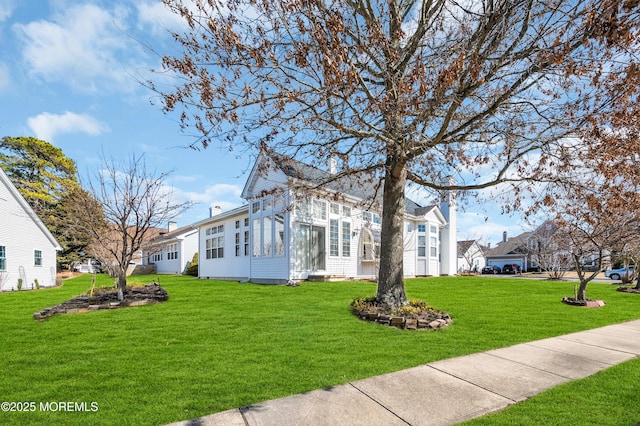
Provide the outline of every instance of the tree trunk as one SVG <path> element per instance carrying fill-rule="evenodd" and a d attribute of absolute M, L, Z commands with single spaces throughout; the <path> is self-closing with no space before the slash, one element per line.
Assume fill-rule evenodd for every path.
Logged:
<path fill-rule="evenodd" d="M 380 265 L 377 292 L 377 302 L 386 307 L 399 307 L 407 304 L 407 300 L 404 287 L 403 261 L 404 245 L 403 233 L 404 229 L 404 200 L 406 177 L 405 165 L 399 162 L 388 161 L 386 170 L 384 183 L 382 225 L 380 255 Z"/>
<path fill-rule="evenodd" d="M 119 299 L 121 299 L 125 293 L 127 280 L 126 277 L 126 268 L 123 272 L 121 269 L 118 273 L 118 291 L 119 289 L 118 295 Z"/>
<path fill-rule="evenodd" d="M 576 296 L 577 301 L 586 301 L 586 290 L 588 282 L 584 280 L 581 280 L 580 283 Z"/>
<path fill-rule="evenodd" d="M 640 290 L 640 273 L 638 273 L 636 280 L 636 287 L 635 285 L 634 289 L 639 290 Z"/>

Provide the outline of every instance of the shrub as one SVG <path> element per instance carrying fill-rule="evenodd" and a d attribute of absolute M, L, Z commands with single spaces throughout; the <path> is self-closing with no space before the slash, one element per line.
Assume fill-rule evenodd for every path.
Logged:
<path fill-rule="evenodd" d="M 193 258 L 190 263 L 187 267 L 185 273 L 187 275 L 194 276 L 198 276 L 198 265 L 199 259 L 198 252 L 196 252 L 193 257 Z"/>
<path fill-rule="evenodd" d="M 22 288 L 23 282 L 22 278 L 19 278 L 18 281 L 18 287 L 17 285 L 19 292 Z"/>

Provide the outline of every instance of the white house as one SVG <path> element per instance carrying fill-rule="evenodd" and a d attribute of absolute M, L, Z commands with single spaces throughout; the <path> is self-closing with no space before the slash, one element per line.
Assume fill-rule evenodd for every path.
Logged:
<path fill-rule="evenodd" d="M 353 178 L 337 179 L 320 187 L 317 182 L 325 182 L 331 173 L 284 157 L 261 154 L 255 164 L 245 185 L 242 195 L 248 204 L 230 211 L 216 214 L 193 225 L 199 232 L 199 277 L 245 280 L 261 283 L 283 283 L 293 280 L 315 279 L 324 280 L 347 278 L 375 278 L 377 274 L 381 225 L 380 213 L 364 196 L 367 191 Z M 439 206 L 421 206 L 407 199 L 405 203 L 404 272 L 406 276 L 451 275 L 456 273 L 457 261 L 455 223 L 456 209 L 454 197 L 450 196 Z"/>
<path fill-rule="evenodd" d="M 484 253 L 481 247 L 476 240 L 465 240 L 463 241 L 458 241 L 458 272 L 467 272 L 471 271 L 480 272 L 485 265 L 486 262 Z"/>
<path fill-rule="evenodd" d="M 198 250 L 198 230 L 190 226 L 178 228 L 175 222 L 169 222 L 167 230 L 159 233 L 159 235 L 150 240 L 143 248 L 142 265 L 155 265 L 157 273 L 164 274 L 180 274 L 184 272 L 189 265 L 194 255 Z"/>
<path fill-rule="evenodd" d="M 11 182 L 6 174 L 0 168 L 0 290 L 5 291 L 18 290 L 20 279 L 22 284 L 22 289 L 31 289 L 36 287 L 36 283 L 43 287 L 50 287 L 56 284 L 56 252 L 63 249 Z"/>

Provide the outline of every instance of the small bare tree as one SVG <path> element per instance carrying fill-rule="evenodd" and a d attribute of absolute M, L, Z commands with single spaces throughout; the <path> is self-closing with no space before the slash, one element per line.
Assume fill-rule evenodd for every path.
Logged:
<path fill-rule="evenodd" d="M 151 231 L 179 215 L 190 206 L 190 202 L 175 202 L 172 198 L 172 194 L 164 182 L 171 172 L 159 172 L 148 170 L 143 156 L 132 155 L 128 163 L 121 165 L 114 160 L 103 157 L 104 167 L 95 177 L 95 181 L 90 182 L 90 191 L 95 199 L 100 203 L 104 212 L 104 221 L 87 221 L 93 238 L 94 255 L 105 263 L 112 274 L 118 278 L 119 298 L 126 289 L 126 279 L 127 269 L 133 258 L 150 236 Z"/>

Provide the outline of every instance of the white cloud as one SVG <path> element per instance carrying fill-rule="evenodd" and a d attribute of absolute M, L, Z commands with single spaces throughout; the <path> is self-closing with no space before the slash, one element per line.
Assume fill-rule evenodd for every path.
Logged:
<path fill-rule="evenodd" d="M 40 139 L 50 142 L 59 134 L 68 133 L 84 133 L 92 136 L 96 136 L 109 131 L 109 129 L 107 125 L 86 114 L 78 114 L 66 111 L 64 114 L 53 114 L 46 112 L 33 117 L 28 118 L 28 126 L 35 134 Z"/>
<path fill-rule="evenodd" d="M 3 0 L 0 4 L 0 22 L 4 22 L 5 21 L 11 16 L 17 5 L 17 2 L 14 0 Z"/>
<path fill-rule="evenodd" d="M 242 187 L 237 185 L 220 183 L 207 186 L 203 191 L 185 191 L 173 186 L 173 191 L 172 195 L 174 200 L 191 201 L 195 205 L 180 216 L 181 226 L 199 221 L 209 217 L 209 207 L 220 206 L 223 212 L 236 208 L 247 203 L 241 197 Z"/>
<path fill-rule="evenodd" d="M 39 20 L 24 24 L 16 24 L 14 28 L 23 46 L 23 58 L 30 69 L 30 75 L 39 77 L 48 82 L 63 82 L 78 91 L 93 93 L 105 90 L 120 90 L 129 91 L 137 87 L 137 83 L 130 77 L 128 69 L 134 66 L 131 62 L 131 48 L 135 41 L 129 38 L 126 33 L 127 10 L 118 6 L 110 10 L 89 4 L 82 4 L 69 7 L 53 15 L 50 20 Z"/>

